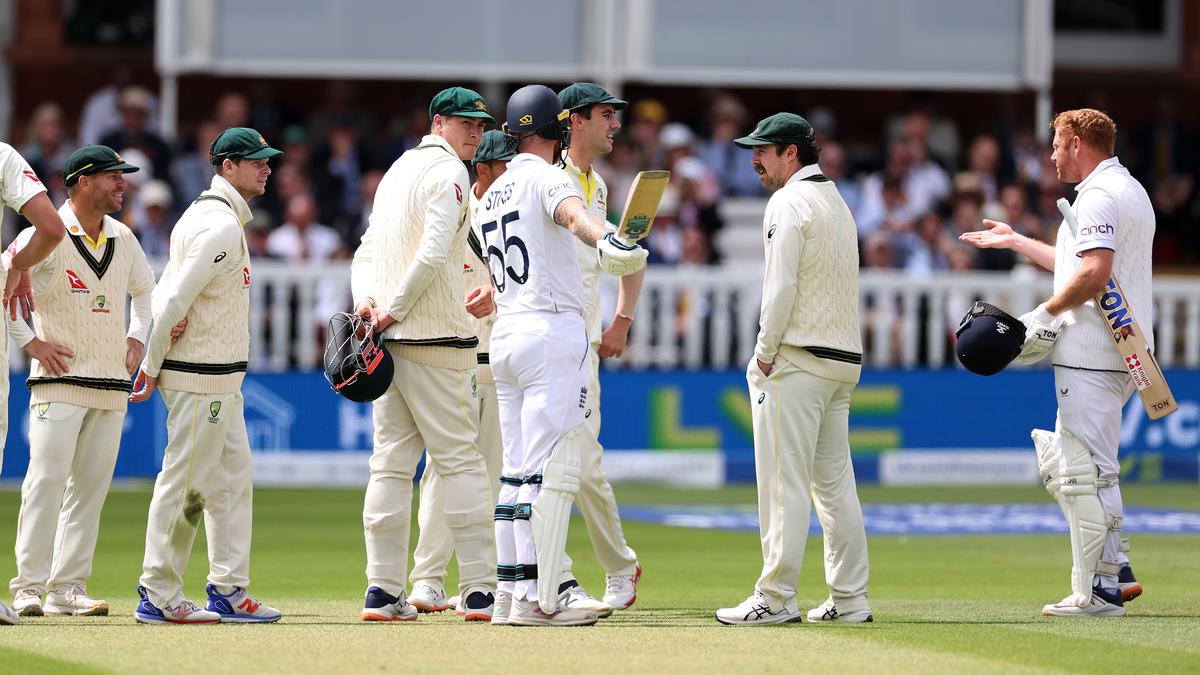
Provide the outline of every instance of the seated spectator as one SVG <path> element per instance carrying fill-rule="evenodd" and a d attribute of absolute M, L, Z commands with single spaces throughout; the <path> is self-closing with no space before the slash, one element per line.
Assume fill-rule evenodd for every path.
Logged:
<path fill-rule="evenodd" d="M 857 213 L 861 204 L 862 194 L 860 183 L 848 175 L 848 164 L 845 150 L 842 145 L 830 138 L 820 145 L 820 150 L 819 164 L 822 174 L 837 184 L 838 190 L 852 213 Z M 756 174 L 751 167 L 751 173 Z"/>
<path fill-rule="evenodd" d="M 21 154 L 40 177 L 45 177 L 62 170 L 67 158 L 77 147 L 76 143 L 66 135 L 61 108 L 54 102 L 45 102 L 36 107 L 29 122 L 28 139 L 21 149 Z"/>
<path fill-rule="evenodd" d="M 219 132 L 232 127 L 249 127 L 251 122 L 251 112 L 250 104 L 246 96 L 236 91 L 227 91 L 218 98 L 213 110 L 213 117 L 219 127 Z"/>
<path fill-rule="evenodd" d="M 855 214 L 860 236 L 882 227 L 886 221 L 907 223 L 913 221 L 922 213 L 933 207 L 925 197 L 918 203 L 913 201 L 914 197 L 907 189 L 912 167 L 913 157 L 909 143 L 898 142 L 890 146 L 887 163 L 883 169 L 868 176 L 863 183 L 859 211 Z"/>
<path fill-rule="evenodd" d="M 665 157 L 660 144 L 660 133 L 667 120 L 667 112 L 665 106 L 656 99 L 644 99 L 632 105 L 630 109 L 630 121 L 628 125 L 628 135 L 633 145 L 636 159 L 635 166 L 637 171 L 663 169 L 665 166 Z"/>
<path fill-rule="evenodd" d="M 946 252 L 954 242 L 947 232 L 941 217 L 933 210 L 921 216 L 916 222 L 913 231 L 905 236 L 906 255 L 903 266 L 907 273 L 920 277 L 929 277 L 950 267 Z"/>
<path fill-rule="evenodd" d="M 998 200 L 1001 151 L 999 141 L 993 136 L 989 134 L 981 134 L 973 139 L 969 147 L 965 171 L 974 176 L 986 202 L 994 202 Z"/>
<path fill-rule="evenodd" d="M 631 141 L 626 137 L 618 135 L 615 140 L 612 152 L 597 159 L 596 163 L 597 171 L 604 177 L 609 189 L 609 193 L 607 205 L 609 222 L 618 222 L 626 201 L 628 190 L 637 172 L 636 159 L 636 150 Z"/>
<path fill-rule="evenodd" d="M 189 148 L 174 160 L 171 167 L 171 173 L 177 197 L 182 202 L 194 200 L 200 193 L 210 187 L 214 173 L 209 152 L 210 144 L 223 129 L 215 120 L 205 119 L 196 126 Z"/>
<path fill-rule="evenodd" d="M 121 124 L 118 128 L 102 138 L 100 143 L 114 149 L 122 155 L 127 154 L 130 149 L 138 149 L 150 159 L 152 170 L 146 178 L 166 179 L 170 174 L 170 151 L 164 140 L 149 127 L 152 97 L 145 88 L 134 86 L 122 91 L 119 101 Z"/>
<path fill-rule="evenodd" d="M 880 183 L 878 202 L 872 201 L 869 207 L 863 207 L 856 221 L 860 237 L 878 230 L 893 232 L 909 229 L 917 214 L 917 210 L 910 204 L 901 179 L 892 175 L 885 175 Z"/>
<path fill-rule="evenodd" d="M 952 200 L 952 230 L 955 237 L 966 232 L 978 230 L 983 226 L 983 219 L 1003 220 L 1003 213 L 986 207 L 982 188 L 979 183 L 978 173 L 962 172 L 955 179 L 955 193 Z M 974 258 L 977 268 L 985 270 L 1011 270 L 1016 263 L 1015 253 L 1008 249 L 978 249 Z M 955 262 L 951 258 L 951 269 Z"/>
<path fill-rule="evenodd" d="M 139 208 L 135 210 L 134 223 L 132 229 L 147 257 L 166 260 L 170 251 L 170 237 L 175 221 L 172 209 L 173 200 L 170 185 L 163 181 L 155 179 L 148 182 L 138 190 Z"/>
<path fill-rule="evenodd" d="M 862 243 L 863 251 L 861 259 L 861 267 L 871 269 L 894 269 L 898 268 L 896 253 L 892 233 L 884 230 L 877 230 L 868 234 Z"/>
<path fill-rule="evenodd" d="M 733 145 L 732 140 L 744 134 L 748 115 L 743 105 L 731 95 L 722 94 L 715 99 L 709 111 L 710 135 L 697 144 L 696 154 L 716 176 L 722 196 L 762 196 L 766 194 L 750 161 L 753 151 Z"/>
<path fill-rule="evenodd" d="M 82 111 L 78 136 L 80 145 L 85 145 L 102 143 L 102 139 L 120 127 L 122 119 L 118 104 L 120 96 L 133 82 L 133 69 L 127 66 L 119 66 L 115 69 L 113 81 L 90 95 L 85 102 Z M 147 119 L 146 126 L 149 131 L 158 133 L 159 107 L 157 98 L 150 94 L 147 103 Z"/>
<path fill-rule="evenodd" d="M 343 237 L 347 237 L 356 225 L 362 209 L 360 189 L 361 176 L 368 170 L 376 167 L 370 148 L 361 140 L 353 118 L 349 116 L 340 116 L 329 121 L 323 140 L 314 147 L 309 167 L 316 198 L 319 205 L 319 218 L 339 232 Z"/>

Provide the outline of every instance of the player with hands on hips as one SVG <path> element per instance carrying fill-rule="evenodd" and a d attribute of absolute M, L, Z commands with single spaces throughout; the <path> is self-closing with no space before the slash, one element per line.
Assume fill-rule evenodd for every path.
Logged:
<path fill-rule="evenodd" d="M 496 292 L 497 320 L 492 332 L 491 355 L 499 402 L 504 464 L 495 519 L 498 580 L 512 583 L 513 597 L 507 624 L 558 626 L 595 624 L 597 613 L 568 607 L 559 588 L 571 507 L 581 482 L 581 448 L 585 436 L 584 416 L 588 395 L 588 337 L 583 315 L 585 306 L 575 239 L 596 247 L 600 267 L 611 273 L 632 273 L 645 266 L 646 250 L 614 240 L 606 223 L 587 208 L 574 182 L 558 165 L 569 142 L 568 114 L 553 91 L 543 85 L 528 85 L 514 92 L 508 102 L 505 130 L 518 153 L 504 173 L 481 198 L 481 231 Z"/>
<path fill-rule="evenodd" d="M 1060 112 L 1053 121 L 1052 159 L 1060 182 L 1075 183 L 1076 196 L 1052 246 L 1014 232 L 1007 224 L 984 220 L 985 230 L 961 234 L 960 239 L 981 248 L 1007 248 L 1023 254 L 1036 264 L 1054 274 L 1054 295 L 1020 319 L 1027 325 L 1027 340 L 1041 343 L 1027 348 L 1030 356 L 1051 353 L 1058 407 L 1055 431 L 1033 430 L 1031 434 L 1045 485 L 1064 512 L 1071 534 L 1073 592 L 1058 603 L 1043 606 L 1045 616 L 1124 616 L 1125 603 L 1141 595 L 1143 588 L 1134 576 L 1128 559 L 1129 541 L 1121 538 L 1123 503 L 1119 486 L 1119 447 L 1123 406 L 1133 392 L 1133 384 L 1108 326 L 1093 300 L 1112 278 L 1119 278 L 1137 323 L 1145 329 L 1152 327 L 1151 258 L 1155 219 L 1147 193 L 1115 156 L 1116 123 L 1105 113 L 1091 108 Z M 1153 352 L 1153 335 L 1147 332 L 1142 335 Z"/>

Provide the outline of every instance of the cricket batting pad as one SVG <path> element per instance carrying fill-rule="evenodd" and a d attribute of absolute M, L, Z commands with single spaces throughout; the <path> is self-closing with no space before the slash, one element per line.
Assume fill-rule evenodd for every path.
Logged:
<path fill-rule="evenodd" d="M 1093 580 L 1098 568 L 1105 539 L 1109 529 L 1103 509 L 1097 494 L 1096 480 L 1097 469 L 1090 451 L 1080 440 L 1068 431 L 1057 434 L 1035 429 L 1032 435 L 1037 450 L 1040 474 L 1046 487 L 1062 508 L 1068 524 L 1072 550 L 1072 569 L 1071 582 L 1073 598 L 1078 606 L 1085 607 L 1091 602 Z"/>
<path fill-rule="evenodd" d="M 532 507 L 531 525 L 536 552 L 538 569 L 537 586 L 538 602 L 543 613 L 553 614 L 558 602 L 559 577 L 563 564 L 571 507 L 580 487 L 581 453 L 585 430 L 583 425 L 569 430 L 554 447 L 544 469 L 541 487 Z"/>

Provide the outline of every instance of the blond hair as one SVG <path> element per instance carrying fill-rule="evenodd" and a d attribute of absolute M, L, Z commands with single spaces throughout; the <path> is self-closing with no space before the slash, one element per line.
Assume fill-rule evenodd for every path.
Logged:
<path fill-rule="evenodd" d="M 1087 145 L 1110 156 L 1115 154 L 1116 123 L 1106 113 L 1095 109 L 1086 108 L 1064 111 L 1057 114 L 1050 126 L 1064 137 L 1076 136 Z"/>

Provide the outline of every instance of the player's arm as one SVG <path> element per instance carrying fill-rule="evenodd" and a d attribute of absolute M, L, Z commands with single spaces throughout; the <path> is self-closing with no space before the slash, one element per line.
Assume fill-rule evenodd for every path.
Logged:
<path fill-rule="evenodd" d="M 18 346 L 22 347 L 26 355 L 37 360 L 54 376 L 60 376 L 69 372 L 69 359 L 74 357 L 73 351 L 66 347 L 38 339 L 34 331 L 26 320 L 6 312 L 5 317 L 8 327 L 9 335 Z M 39 295 L 46 290 L 51 282 L 54 270 L 53 256 L 38 262 L 28 272 L 32 280 L 32 292 Z M 28 228 L 21 232 L 0 258 L 5 270 L 12 269 L 12 258 L 24 248 L 36 233 L 35 228 Z"/>
<path fill-rule="evenodd" d="M 1054 294 L 1044 305 L 1047 312 L 1056 316 L 1093 298 L 1103 289 L 1111 275 L 1114 251 L 1106 248 L 1096 248 L 1084 252 L 1080 255 L 1081 261 L 1079 267 L 1061 290 Z"/>
<path fill-rule="evenodd" d="M 142 358 L 152 323 L 152 293 L 155 287 L 155 277 L 141 246 L 137 245 L 128 283 L 128 287 L 131 298 L 131 315 L 127 338 L 126 368 L 130 375 L 134 374 Z M 134 239 L 131 232 L 129 238 Z"/>
<path fill-rule="evenodd" d="M 451 247 L 455 233 L 463 222 L 463 192 L 461 186 L 468 184 L 464 168 L 456 165 L 453 172 L 437 172 L 424 186 L 426 205 L 423 221 L 424 227 L 419 245 L 398 292 L 388 303 L 385 311 L 375 310 L 373 317 L 373 327 L 376 333 L 385 329 L 393 323 L 404 319 L 432 281 L 438 269 L 445 265 L 451 254 Z"/>
<path fill-rule="evenodd" d="M 553 211 L 553 218 L 555 223 L 566 228 L 587 245 L 594 247 L 610 231 L 606 224 L 586 208 L 581 198 L 572 195 L 560 201 Z"/>
<path fill-rule="evenodd" d="M 1116 228 L 1119 223 L 1119 212 L 1116 199 L 1102 189 L 1092 188 L 1079 193 L 1074 206 L 1076 234 L 1073 253 L 1080 257 L 1080 266 L 1057 293 L 1043 305 L 1045 310 L 1053 315 L 1058 315 L 1091 299 L 1104 288 L 1112 273 L 1112 264 L 1116 245 Z"/>
<path fill-rule="evenodd" d="M 29 269 L 46 258 L 62 240 L 67 231 L 60 216 L 44 192 L 33 197 L 22 206 L 20 213 L 34 226 L 32 237 L 13 259 L 13 266 L 18 269 Z"/>
<path fill-rule="evenodd" d="M 628 341 L 628 333 L 635 315 L 638 301 L 645 277 L 645 268 L 619 278 L 618 296 L 615 314 L 608 328 L 603 331 L 597 353 L 603 358 L 618 357 L 622 356 Z"/>
<path fill-rule="evenodd" d="M 196 236 L 177 271 L 156 289 L 156 298 L 151 302 L 154 309 L 153 324 L 147 343 L 146 352 L 131 395 L 130 401 L 144 401 L 153 393 L 163 360 L 171 344 L 171 331 L 186 315 L 192 304 L 203 289 L 222 269 L 223 253 L 240 250 L 241 240 L 240 225 L 231 217 L 216 224 Z"/>
<path fill-rule="evenodd" d="M 1027 257 L 1037 265 L 1049 271 L 1053 271 L 1055 266 L 1055 248 L 1048 244 L 1028 237 L 1012 230 L 1011 226 L 1003 222 L 984 219 L 983 224 L 987 229 L 960 234 L 959 239 L 980 248 L 1010 249 Z"/>
<path fill-rule="evenodd" d="M 760 312 L 760 328 L 755 347 L 755 356 L 763 373 L 769 375 L 773 367 L 783 335 L 791 315 L 797 292 L 800 262 L 804 249 L 804 229 L 812 223 L 812 210 L 805 201 L 799 200 L 789 203 L 779 199 L 774 199 L 768 203 L 765 221 L 775 225 L 775 232 L 768 240 L 762 302 Z"/>

